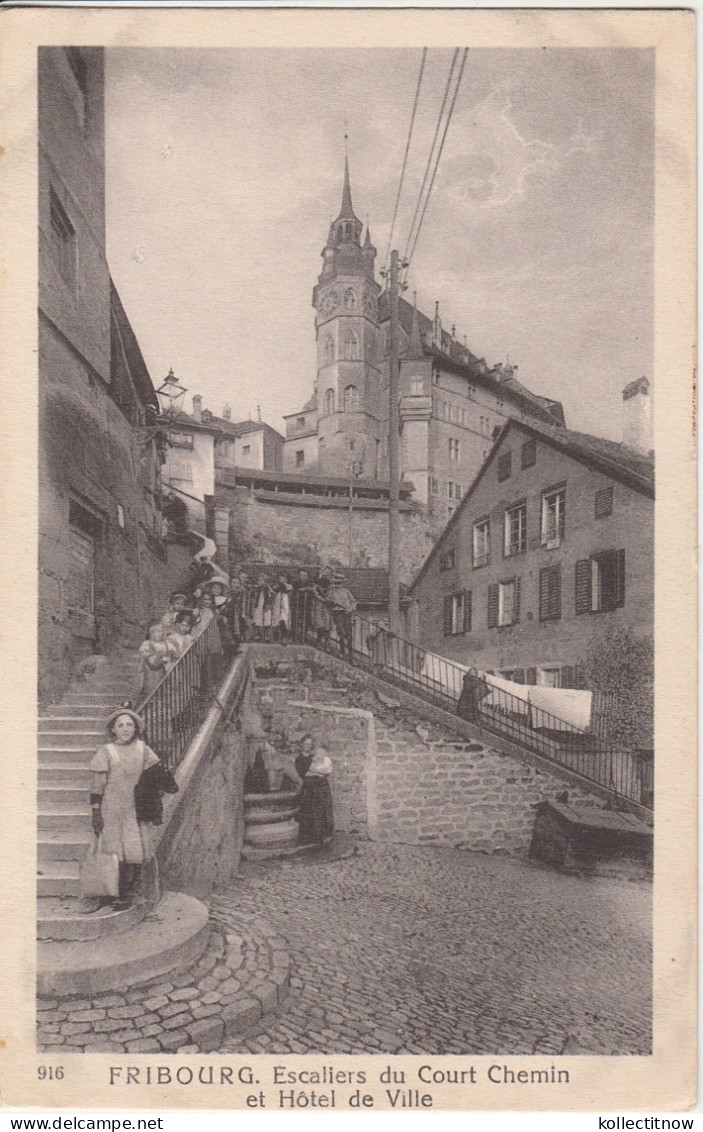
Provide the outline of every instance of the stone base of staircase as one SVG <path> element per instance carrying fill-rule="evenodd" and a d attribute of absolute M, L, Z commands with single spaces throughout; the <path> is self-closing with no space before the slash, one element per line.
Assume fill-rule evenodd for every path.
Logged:
<path fill-rule="evenodd" d="M 124 921 L 117 934 L 108 935 L 100 930 L 101 944 L 97 950 L 89 936 L 78 939 L 39 941 L 37 952 L 37 988 L 39 996 L 53 998 L 75 995 L 90 995 L 145 982 L 197 961 L 206 947 L 209 935 L 208 910 L 201 902 L 181 893 L 170 892 L 138 922 L 131 926 Z M 137 909 L 130 909 L 125 912 L 111 914 L 126 917 Z"/>

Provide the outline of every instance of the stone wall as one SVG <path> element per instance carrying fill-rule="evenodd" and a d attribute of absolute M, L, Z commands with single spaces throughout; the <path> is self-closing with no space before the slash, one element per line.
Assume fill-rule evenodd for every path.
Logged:
<path fill-rule="evenodd" d="M 211 739 L 184 760 L 176 775 L 180 788 L 179 795 L 164 797 L 164 821 L 156 851 L 163 889 L 180 891 L 205 900 L 214 888 L 227 883 L 237 873 L 244 831 L 243 808 L 243 788 L 245 769 L 245 739 L 236 721 L 216 729 Z"/>
<path fill-rule="evenodd" d="M 265 698 L 274 729 L 293 744 L 308 730 L 329 748 L 335 770 L 331 780 L 337 827 L 358 836 L 384 842 L 449 846 L 484 852 L 523 856 L 528 853 L 537 804 L 567 790 L 572 805 L 603 806 L 603 800 L 579 786 L 566 774 L 552 773 L 538 757 L 503 751 L 495 740 L 486 741 L 476 729 L 457 719 L 455 727 L 439 721 L 444 713 L 405 693 L 401 702 L 390 688 L 309 648 L 248 647 L 256 675 L 255 699 Z"/>
<path fill-rule="evenodd" d="M 285 502 L 262 500 L 246 488 L 232 488 L 217 484 L 215 501 L 217 507 L 227 507 L 230 512 L 230 546 L 233 565 L 249 559 L 280 563 L 349 565 L 349 546 L 351 541 L 353 566 L 387 567 L 388 549 L 388 513 L 386 508 L 355 501 L 351 518 L 351 539 L 348 501 L 311 496 L 287 497 Z M 428 519 L 420 510 L 403 506 L 399 516 L 401 580 L 409 583 L 431 549 L 432 542 Z"/>

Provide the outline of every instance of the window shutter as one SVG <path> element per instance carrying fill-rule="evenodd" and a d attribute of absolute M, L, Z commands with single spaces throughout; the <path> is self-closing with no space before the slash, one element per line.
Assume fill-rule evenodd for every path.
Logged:
<path fill-rule="evenodd" d="M 444 599 L 443 614 L 443 636 L 449 636 L 452 632 L 452 595 L 445 595 Z"/>
<path fill-rule="evenodd" d="M 565 666 L 561 668 L 560 685 L 563 688 L 576 688 L 575 677 L 575 668 L 572 666 Z"/>
<path fill-rule="evenodd" d="M 520 619 L 520 607 L 521 585 L 520 578 L 515 578 L 515 592 L 514 609 L 513 624 L 519 623 Z"/>
<path fill-rule="evenodd" d="M 521 453 L 521 465 L 522 469 L 526 469 L 536 464 L 536 439 L 530 439 L 523 443 Z"/>
<path fill-rule="evenodd" d="M 625 603 L 625 549 L 617 551 L 617 574 L 615 602 L 617 607 L 622 607 Z"/>
<path fill-rule="evenodd" d="M 537 672 L 536 668 L 532 667 L 526 669 L 525 678 L 525 683 L 528 685 L 535 686 L 537 681 Z"/>
<path fill-rule="evenodd" d="M 561 615 L 561 571 L 559 566 L 543 568 L 540 572 L 540 608 L 539 613 L 540 621 L 560 619 Z"/>
<path fill-rule="evenodd" d="M 595 494 L 595 519 L 610 516 L 613 512 L 613 487 L 611 486 L 598 490 Z"/>
<path fill-rule="evenodd" d="M 464 632 L 471 632 L 472 612 L 472 592 L 467 590 L 468 591 L 464 591 Z"/>
<path fill-rule="evenodd" d="M 511 477 L 511 450 L 500 455 L 497 462 L 498 480 L 500 483 Z"/>
<path fill-rule="evenodd" d="M 489 628 L 497 626 L 498 622 L 499 598 L 498 583 L 488 585 L 488 601 L 487 624 Z"/>
<path fill-rule="evenodd" d="M 590 570 L 590 559 L 576 561 L 575 572 L 575 611 L 577 615 L 589 612 L 591 599 L 590 586 L 591 575 Z"/>
<path fill-rule="evenodd" d="M 574 687 L 578 689 L 585 690 L 587 686 L 585 680 L 585 676 L 583 668 L 577 665 L 578 666 L 574 666 Z"/>

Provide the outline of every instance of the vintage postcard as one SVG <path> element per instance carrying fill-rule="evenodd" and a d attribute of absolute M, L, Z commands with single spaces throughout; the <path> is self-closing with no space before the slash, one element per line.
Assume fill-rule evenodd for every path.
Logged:
<path fill-rule="evenodd" d="M 695 1104 L 696 509 L 694 14 L 686 10 L 108 9 L 13 9 L 2 12 L 2 316 L 5 656 L 1 1097 L 6 1108 L 225 1109 L 286 1114 L 453 1110 L 678 1110 Z"/>

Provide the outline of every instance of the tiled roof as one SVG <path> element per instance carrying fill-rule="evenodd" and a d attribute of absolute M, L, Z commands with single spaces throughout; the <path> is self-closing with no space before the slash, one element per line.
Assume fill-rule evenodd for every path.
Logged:
<path fill-rule="evenodd" d="M 433 322 L 418 309 L 417 314 L 420 333 L 423 337 L 423 351 L 428 356 L 435 357 L 446 366 L 483 385 L 524 407 L 542 419 L 564 424 L 564 413 L 560 402 L 534 394 L 515 377 L 511 369 L 500 370 L 496 367 L 490 371 L 484 361 L 479 359 L 443 330 L 441 348 L 431 341 Z M 399 322 L 406 334 L 410 337 L 414 308 L 401 297 L 399 301 Z M 379 321 L 383 322 L 389 317 L 388 304 L 388 292 L 384 291 L 379 300 Z"/>
<path fill-rule="evenodd" d="M 210 419 L 211 424 L 222 430 L 228 437 L 239 437 L 252 432 L 263 430 L 267 430 L 283 440 L 282 435 L 276 430 L 265 422 L 248 420 L 239 422 L 233 422 L 211 414 Z"/>
<path fill-rule="evenodd" d="M 623 443 L 559 427 L 535 422 L 520 422 L 521 427 L 527 427 L 568 454 L 602 466 L 607 464 L 607 472 L 617 478 L 623 479 L 631 486 L 653 496 L 655 480 L 654 475 L 654 457 L 643 453 Z"/>

